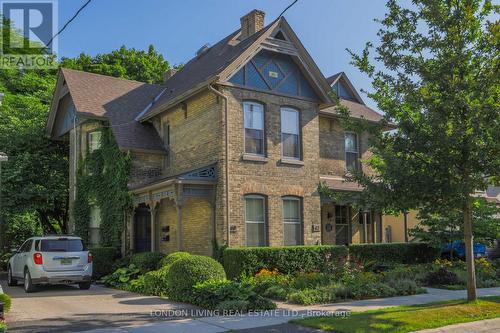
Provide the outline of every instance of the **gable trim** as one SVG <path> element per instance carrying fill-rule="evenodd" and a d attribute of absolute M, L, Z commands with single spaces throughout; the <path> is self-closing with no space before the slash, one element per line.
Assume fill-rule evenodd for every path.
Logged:
<path fill-rule="evenodd" d="M 346 72 L 341 72 L 338 76 L 331 84 L 332 88 L 337 82 L 341 81 L 340 80 L 347 85 L 347 87 L 354 96 L 358 103 L 365 105 L 367 105 L 365 103 L 359 94 L 357 90 L 351 82 L 345 73 Z"/>

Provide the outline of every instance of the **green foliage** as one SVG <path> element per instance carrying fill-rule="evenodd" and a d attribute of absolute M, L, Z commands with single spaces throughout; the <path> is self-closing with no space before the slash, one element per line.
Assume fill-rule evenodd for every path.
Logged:
<path fill-rule="evenodd" d="M 321 303 L 328 303 L 335 302 L 336 298 L 336 289 L 329 286 L 325 287 L 311 288 L 305 288 L 301 289 L 291 292 L 288 296 L 288 301 L 292 303 L 306 305 L 316 304 Z"/>
<path fill-rule="evenodd" d="M 10 311 L 12 300 L 11 302 L 11 297 L 8 295 L 3 293 L 1 294 L 0 295 L 0 302 L 4 303 L 4 312 L 6 313 Z"/>
<path fill-rule="evenodd" d="M 462 213 L 460 209 L 451 209 L 445 208 L 438 212 L 435 206 L 430 209 L 424 207 L 418 212 L 419 223 L 417 226 L 409 230 L 409 234 L 426 242 L 431 242 L 440 246 L 453 241 L 463 239 L 463 224 Z M 488 202 L 483 198 L 473 198 L 471 206 L 472 210 L 471 215 L 472 228 L 475 242 L 479 242 L 491 246 L 496 238 L 500 236 L 500 220 L 498 217 L 500 213 L 500 208 L 497 207 L 495 203 Z"/>
<path fill-rule="evenodd" d="M 127 185 L 130 173 L 130 156 L 120 150 L 109 127 L 102 127 L 102 132 L 100 148 L 88 153 L 79 168 L 76 185 L 77 189 L 73 212 L 75 224 L 75 233 L 88 242 L 90 215 L 90 205 L 95 204 L 99 206 L 101 215 L 101 245 L 118 247 L 121 243 L 121 236 L 124 226 L 125 213 L 131 209 L 131 199 Z"/>
<path fill-rule="evenodd" d="M 440 248 L 431 245 L 427 243 L 383 243 L 379 244 L 357 244 L 349 246 L 349 252 L 351 256 L 351 259 L 363 262 L 370 261 L 375 261 L 379 263 L 401 263 L 410 264 L 431 262 L 439 257 L 440 253 Z"/>
<path fill-rule="evenodd" d="M 458 284 L 459 280 L 457 274 L 448 270 L 448 269 L 444 267 L 441 267 L 435 271 L 430 271 L 426 277 L 426 281 L 427 285 L 431 286 L 452 285 Z"/>
<path fill-rule="evenodd" d="M 104 276 L 109 274 L 113 272 L 113 265 L 110 264 L 117 259 L 119 253 L 115 247 L 97 247 L 89 250 L 93 256 L 93 278 L 97 280 Z"/>
<path fill-rule="evenodd" d="M 188 301 L 195 284 L 209 280 L 224 280 L 226 277 L 223 266 L 213 259 L 205 256 L 192 255 L 175 261 L 171 266 L 168 276 L 168 294 L 171 299 L 179 301 Z"/>
<path fill-rule="evenodd" d="M 191 295 L 190 302 L 196 305 L 209 309 L 215 309 L 221 311 L 236 311 L 245 312 L 251 310 L 270 310 L 276 308 L 276 304 L 273 302 L 257 294 L 250 285 L 228 280 L 208 280 L 195 285 Z"/>
<path fill-rule="evenodd" d="M 127 267 L 118 269 L 114 272 L 110 274 L 105 276 L 101 279 L 104 284 L 111 287 L 119 288 L 125 285 L 131 281 L 137 278 L 140 274 L 141 270 L 132 264 Z"/>
<path fill-rule="evenodd" d="M 186 252 L 176 252 L 169 254 L 160 260 L 160 267 L 166 266 L 168 265 L 169 266 L 179 259 L 187 257 L 191 255 L 190 253 Z"/>
<path fill-rule="evenodd" d="M 153 271 L 148 272 L 144 274 L 144 292 L 149 295 L 166 296 L 168 295 L 168 276 L 170 269 L 170 265 L 163 265 L 160 269 Z"/>
<path fill-rule="evenodd" d="M 76 69 L 100 74 L 124 78 L 149 83 L 154 83 L 161 84 L 163 81 L 163 75 L 170 67 L 168 63 L 158 51 L 150 44 L 148 51 L 138 50 L 131 48 L 130 49 L 123 46 L 119 49 L 115 50 L 108 54 L 99 54 L 93 57 L 83 53 L 74 59 L 64 58 L 61 61 L 61 67 Z"/>
<path fill-rule="evenodd" d="M 280 273 L 284 273 L 288 274 L 300 272 L 311 272 L 315 271 L 324 272 L 332 272 L 341 267 L 347 256 L 347 248 L 343 246 L 288 246 L 286 247 L 269 247 L 247 248 L 228 248 L 224 250 L 223 259 L 224 267 L 229 278 L 237 278 L 243 275 L 253 275 L 259 270 L 263 268 L 271 270 L 277 269 Z"/>
<path fill-rule="evenodd" d="M 160 264 L 165 256 L 164 254 L 157 252 L 141 252 L 143 253 L 138 253 L 131 256 L 130 263 L 139 269 L 143 273 L 154 270 L 161 266 Z"/>

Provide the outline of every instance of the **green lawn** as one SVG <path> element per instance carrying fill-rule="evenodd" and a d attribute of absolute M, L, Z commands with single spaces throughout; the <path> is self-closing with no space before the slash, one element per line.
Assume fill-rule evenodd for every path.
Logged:
<path fill-rule="evenodd" d="M 425 304 L 413 306 L 404 306 L 364 312 L 354 313 L 349 317 L 345 318 L 337 317 L 315 317 L 292 321 L 293 323 L 305 326 L 345 333 L 364 332 L 381 332 L 386 333 L 401 332 L 408 332 L 425 329 L 434 328 L 455 324 L 500 317 L 500 296 L 482 298 L 473 303 L 468 303 L 463 300 L 459 300 Z"/>

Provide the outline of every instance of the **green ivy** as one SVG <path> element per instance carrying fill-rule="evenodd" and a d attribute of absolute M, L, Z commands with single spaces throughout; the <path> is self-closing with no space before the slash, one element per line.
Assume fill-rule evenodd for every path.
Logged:
<path fill-rule="evenodd" d="M 110 246 L 119 247 L 121 243 L 121 236 L 125 223 L 125 214 L 132 208 L 132 200 L 128 190 L 127 185 L 130 175 L 130 155 L 120 151 L 109 127 L 104 127 L 102 131 L 100 148 L 88 153 L 85 158 L 79 166 L 76 182 L 77 188 L 73 211 L 75 226 L 75 233 L 88 243 L 91 206 L 95 204 L 100 207 L 101 219 L 100 231 L 101 237 L 101 246 Z"/>

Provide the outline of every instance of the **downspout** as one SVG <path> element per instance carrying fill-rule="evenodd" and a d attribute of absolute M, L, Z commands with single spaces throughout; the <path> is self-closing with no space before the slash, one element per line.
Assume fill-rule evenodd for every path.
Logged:
<path fill-rule="evenodd" d="M 228 170 L 229 160 L 228 151 L 229 153 L 228 132 L 228 98 L 223 94 L 209 84 L 208 89 L 218 96 L 224 100 L 224 111 L 225 133 L 225 177 L 226 207 L 226 211 L 227 231 L 226 229 L 227 235 L 227 246 L 230 247 L 230 222 L 229 211 L 230 213 L 229 204 L 229 174 Z"/>

